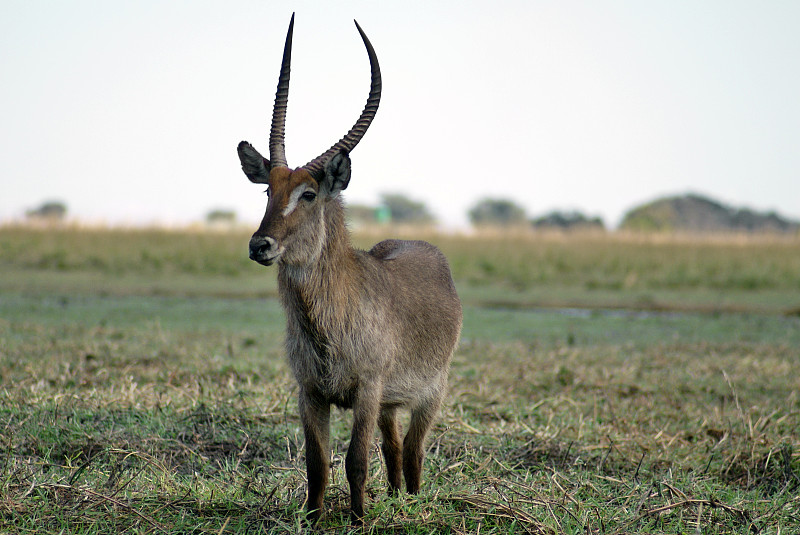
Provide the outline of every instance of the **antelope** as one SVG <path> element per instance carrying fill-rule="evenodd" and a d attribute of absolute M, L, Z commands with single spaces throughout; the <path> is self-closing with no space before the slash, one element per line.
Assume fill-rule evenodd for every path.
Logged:
<path fill-rule="evenodd" d="M 351 175 L 350 151 L 360 142 L 378 110 L 381 92 L 381 74 L 374 48 L 356 21 L 356 26 L 367 51 L 371 68 L 371 85 L 367 103 L 356 123 L 340 141 L 303 167 L 292 169 L 287 166 L 284 143 L 294 19 L 293 13 L 286 38 L 272 117 L 268 160 L 245 140 L 237 148 L 243 171 L 252 183 L 267 184 L 268 202 L 263 220 L 249 242 L 249 258 L 265 266 L 277 264 L 279 295 L 287 318 L 286 357 L 298 384 L 298 407 L 305 439 L 308 519 L 315 521 L 322 515 L 324 494 L 329 478 L 329 418 L 331 405 L 354 411 L 351 438 L 345 460 L 345 470 L 350 489 L 351 520 L 357 524 L 362 521 L 370 449 L 376 424 L 380 431 L 390 495 L 399 493 L 403 477 L 409 494 L 420 491 L 425 439 L 438 412 L 446 390 L 451 359 L 460 335 L 462 320 L 461 306 L 446 258 L 436 247 L 424 241 L 386 240 L 363 252 L 351 246 L 341 194 L 348 186 Z M 408 409 L 411 415 L 407 432 L 401 444 L 397 409 Z"/>

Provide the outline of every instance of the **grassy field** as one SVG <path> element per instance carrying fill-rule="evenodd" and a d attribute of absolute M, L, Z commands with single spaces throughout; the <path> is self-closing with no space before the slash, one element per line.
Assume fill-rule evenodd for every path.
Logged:
<path fill-rule="evenodd" d="M 536 235 L 465 237 L 429 235 L 449 256 L 466 307 L 462 341 L 452 366 L 450 394 L 431 438 L 421 495 L 389 497 L 377 444 L 372 460 L 365 533 L 794 533 L 800 517 L 800 240 L 788 239 Z M 7 227 L 0 230 L 0 533 L 280 533 L 304 531 L 302 507 L 305 495 L 303 448 L 292 379 L 282 358 L 283 315 L 275 296 L 274 271 L 246 260 L 247 232 L 210 233 L 197 231 L 38 229 Z M 333 411 L 333 473 L 320 532 L 347 533 L 347 484 L 343 472 L 350 413 Z M 366 234 L 356 238 L 365 247 L 379 237 Z"/>

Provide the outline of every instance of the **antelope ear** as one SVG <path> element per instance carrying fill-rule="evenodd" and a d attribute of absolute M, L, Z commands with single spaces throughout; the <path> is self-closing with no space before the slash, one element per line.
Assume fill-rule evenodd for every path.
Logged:
<path fill-rule="evenodd" d="M 241 141 L 237 147 L 237 151 L 242 167 L 243 171 L 251 182 L 266 184 L 268 183 L 270 162 L 259 153 L 252 145 L 245 141 Z"/>
<path fill-rule="evenodd" d="M 348 154 L 345 150 L 341 150 L 332 157 L 325 165 L 325 174 L 321 186 L 321 190 L 331 198 L 335 198 L 342 190 L 346 189 L 349 183 L 351 175 L 351 162 Z"/>

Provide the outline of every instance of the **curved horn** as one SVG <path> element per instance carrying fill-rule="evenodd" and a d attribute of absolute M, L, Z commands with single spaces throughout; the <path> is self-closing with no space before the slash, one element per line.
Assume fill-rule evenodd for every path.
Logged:
<path fill-rule="evenodd" d="M 274 105 L 269 140 L 269 147 L 271 167 L 288 167 L 285 152 L 285 123 L 289 88 L 292 41 L 294 18 L 293 12 L 290 22 L 285 43 L 279 79 Z"/>
<path fill-rule="evenodd" d="M 368 38 L 358 23 L 354 21 L 367 50 L 371 68 L 371 87 L 367 102 L 358 120 L 345 136 L 324 153 L 307 164 L 303 167 L 318 181 L 324 176 L 324 165 L 333 155 L 341 151 L 351 152 L 363 137 L 375 116 L 379 105 L 382 85 L 380 70 L 376 54 Z"/>

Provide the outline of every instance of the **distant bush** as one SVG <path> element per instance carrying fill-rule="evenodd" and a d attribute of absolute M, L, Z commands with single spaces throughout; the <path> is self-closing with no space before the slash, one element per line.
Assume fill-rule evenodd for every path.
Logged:
<path fill-rule="evenodd" d="M 362 204 L 348 204 L 346 215 L 352 221 L 358 223 L 376 223 L 376 207 Z"/>
<path fill-rule="evenodd" d="M 65 218 L 67 211 L 67 207 L 63 202 L 57 201 L 49 201 L 42 204 L 37 208 L 26 211 L 26 216 L 30 219 L 39 220 L 56 221 L 60 221 Z"/>
<path fill-rule="evenodd" d="M 773 232 L 788 233 L 800 231 L 800 223 L 788 220 L 773 212 L 761 213 L 745 208 L 734 208 L 698 195 L 689 194 L 681 196 L 669 197 L 656 200 L 630 210 L 624 217 L 620 226 L 622 230 L 645 231 L 661 231 L 712 232 Z"/>
<path fill-rule="evenodd" d="M 432 223 L 436 220 L 424 203 L 412 200 L 401 194 L 383 194 L 381 198 L 381 204 L 387 208 L 392 222 L 397 223 L 427 224 Z"/>
<path fill-rule="evenodd" d="M 605 230 L 605 226 L 601 217 L 595 217 L 591 218 L 579 212 L 565 212 L 555 211 L 531 221 L 532 226 L 537 229 L 576 230 Z"/>
<path fill-rule="evenodd" d="M 213 225 L 231 225 L 235 223 L 237 219 L 235 211 L 223 209 L 216 209 L 209 212 L 206 216 L 206 223 Z"/>
<path fill-rule="evenodd" d="M 487 198 L 479 201 L 469 210 L 468 215 L 469 219 L 472 224 L 477 226 L 486 225 L 492 225 L 505 226 L 521 224 L 525 222 L 525 209 L 509 200 L 503 199 L 493 199 Z"/>
<path fill-rule="evenodd" d="M 226 210 L 218 209 L 216 210 L 212 210 L 206 214 L 206 222 L 211 223 L 217 223 L 221 222 L 230 223 L 236 223 L 236 213 L 232 210 Z"/>

